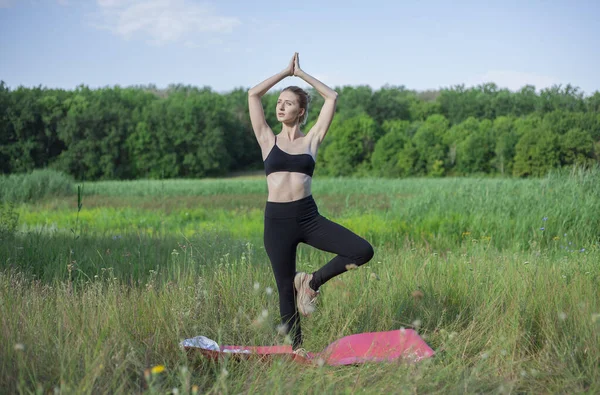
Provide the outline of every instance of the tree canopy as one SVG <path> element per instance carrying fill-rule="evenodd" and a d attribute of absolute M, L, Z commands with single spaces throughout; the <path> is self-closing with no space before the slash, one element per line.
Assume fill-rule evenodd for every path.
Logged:
<path fill-rule="evenodd" d="M 515 92 L 488 83 L 469 88 L 462 85 L 426 92 L 416 92 L 401 86 L 385 86 L 375 91 L 368 86 L 345 86 L 336 88 L 339 94 L 335 120 L 318 154 L 317 174 L 336 176 L 377 176 L 390 177 L 495 174 L 521 176 L 540 176 L 557 167 L 568 165 L 590 166 L 600 160 L 600 92 L 585 97 L 579 89 L 570 85 L 555 86 L 537 91 L 532 85 Z M 262 165 L 260 150 L 252 132 L 248 113 L 246 88 L 238 88 L 226 93 L 218 93 L 207 87 L 172 85 L 162 91 L 153 86 L 89 88 L 82 85 L 71 91 L 38 87 L 10 89 L 0 81 L 0 171 L 5 174 L 50 167 L 87 180 L 221 176 L 233 171 L 259 169 Z M 272 91 L 262 99 L 267 121 L 277 134 L 279 130 L 275 114 L 275 105 L 279 92 Z M 317 118 L 323 101 L 316 91 L 309 91 L 312 97 L 306 133 Z"/>

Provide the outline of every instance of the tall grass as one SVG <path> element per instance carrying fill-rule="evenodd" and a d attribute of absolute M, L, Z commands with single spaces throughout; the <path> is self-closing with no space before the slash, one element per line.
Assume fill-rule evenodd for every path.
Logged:
<path fill-rule="evenodd" d="M 600 172 L 556 173 L 539 180 L 472 179 L 350 180 L 315 180 L 315 196 L 321 212 L 369 239 L 375 246 L 376 256 L 367 264 L 333 279 L 322 287 L 317 313 L 301 321 L 307 350 L 319 351 L 341 336 L 362 332 L 414 327 L 436 352 L 434 358 L 412 365 L 400 363 L 339 367 L 302 366 L 283 359 L 270 363 L 227 360 L 215 363 L 185 355 L 177 346 L 181 339 L 203 335 L 223 344 L 281 344 L 289 341 L 276 333 L 279 312 L 276 285 L 262 242 L 262 212 L 266 195 L 259 191 L 265 183 L 254 181 L 223 181 L 224 187 L 209 181 L 169 181 L 161 195 L 135 195 L 135 183 L 123 182 L 122 196 L 105 183 L 87 183 L 77 223 L 78 200 L 75 192 L 65 198 L 47 198 L 18 206 L 22 230 L 0 245 L 0 387 L 6 392 L 119 393 L 155 392 L 248 393 L 357 393 L 600 393 L 600 274 L 599 267 Z M 313 272 L 333 256 L 300 244 L 297 256 L 297 269 Z M 152 374 L 150 368 L 164 365 L 165 372 Z M 182 186 L 198 193 L 188 196 Z"/>
<path fill-rule="evenodd" d="M 433 359 L 415 365 L 387 364 L 352 367 L 304 367 L 282 360 L 269 364 L 257 362 L 212 364 L 202 358 L 188 359 L 177 345 L 180 340 L 202 334 L 223 344 L 281 344 L 287 340 L 276 335 L 278 305 L 275 284 L 264 253 L 252 245 L 227 250 L 227 244 L 218 244 L 219 252 L 206 250 L 194 241 L 195 247 L 177 248 L 153 260 L 156 265 L 144 276 L 133 275 L 134 284 L 117 274 L 121 266 L 143 262 L 145 256 L 111 258 L 102 245 L 87 241 L 106 261 L 96 275 L 78 284 L 57 280 L 45 283 L 13 270 L 0 271 L 0 315 L 2 319 L 0 353 L 0 386 L 8 391 L 33 391 L 38 387 L 46 391 L 57 387 L 67 393 L 130 393 L 149 388 L 143 372 L 155 365 L 164 365 L 167 371 L 150 379 L 154 388 L 164 392 L 175 388 L 186 394 L 194 384 L 204 393 L 279 392 L 312 393 L 366 392 L 371 393 L 444 393 L 469 392 L 594 393 L 600 390 L 600 303 L 597 262 L 586 256 L 569 257 L 559 260 L 533 253 L 504 255 L 474 245 L 467 251 L 441 255 L 423 249 L 379 250 L 375 260 L 324 285 L 318 312 L 302 321 L 306 348 L 317 352 L 336 339 L 354 333 L 414 327 L 437 353 Z M 325 262 L 309 252 L 300 258 L 299 267 L 304 270 Z M 59 262 L 70 256 L 63 250 Z"/>
<path fill-rule="evenodd" d="M 588 169 L 573 167 L 554 170 L 545 177 L 524 179 L 514 178 L 478 178 L 474 177 L 456 178 L 406 178 L 400 179 L 328 177 L 324 178 L 314 177 L 312 188 L 315 194 L 338 195 L 345 195 L 358 193 L 373 194 L 391 194 L 418 193 L 424 188 L 431 188 L 431 184 L 440 186 L 469 184 L 476 188 L 480 185 L 513 185 L 517 191 L 523 191 L 522 185 L 532 186 L 553 183 L 558 180 L 565 182 L 567 187 L 574 186 L 579 188 L 581 184 L 597 184 L 600 179 L 600 165 Z M 240 177 L 221 179 L 204 179 L 200 180 L 190 179 L 144 180 L 120 181 L 102 181 L 90 182 L 86 184 L 86 192 L 91 195 L 118 196 L 184 196 L 238 194 L 264 194 L 268 191 L 265 177 Z"/>
<path fill-rule="evenodd" d="M 339 179 L 315 180 L 314 194 L 321 213 L 379 244 L 402 245 L 406 239 L 440 250 L 451 249 L 466 243 L 481 243 L 503 250 L 531 250 L 560 249 L 570 252 L 583 252 L 600 249 L 600 170 L 574 173 L 555 173 L 543 179 L 418 179 L 396 180 L 366 179 Z M 259 237 L 262 231 L 262 217 L 266 195 L 257 191 L 264 187 L 264 181 L 249 180 L 191 181 L 164 181 L 165 195 L 141 195 L 138 182 L 124 182 L 117 188 L 103 182 L 86 184 L 86 204 L 79 214 L 82 231 L 98 234 L 121 234 L 129 232 L 151 234 L 179 233 L 188 236 L 217 229 L 226 229 L 239 238 Z M 42 226 L 46 229 L 67 230 L 75 226 L 77 215 L 74 196 L 71 200 L 57 199 L 34 205 L 23 205 L 19 211 L 23 230 Z M 145 192 L 154 193 L 150 186 Z M 164 185 L 157 181 L 154 186 Z M 174 191 L 184 194 L 175 196 Z"/>
<path fill-rule="evenodd" d="M 5 175 L 0 175 L 0 201 L 21 202 L 30 202 L 39 200 L 48 197 L 67 196 L 72 195 L 75 191 L 72 178 L 64 173 L 49 169 L 44 169 L 40 170 L 34 170 L 29 173 Z"/>
<path fill-rule="evenodd" d="M 13 236 L 17 228 L 19 215 L 15 210 L 13 204 L 10 202 L 5 203 L 0 200 L 0 242 L 4 241 Z"/>

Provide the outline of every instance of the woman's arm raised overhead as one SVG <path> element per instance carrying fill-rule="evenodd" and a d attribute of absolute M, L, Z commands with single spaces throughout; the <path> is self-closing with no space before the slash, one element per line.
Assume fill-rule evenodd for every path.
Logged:
<path fill-rule="evenodd" d="M 266 121 L 261 101 L 261 97 L 278 82 L 289 76 L 292 76 L 294 72 L 294 64 L 297 54 L 295 53 L 289 64 L 284 70 L 260 83 L 248 91 L 248 99 L 250 119 L 256 137 L 261 147 L 268 142 L 270 136 L 273 136 L 273 133 Z"/>
<path fill-rule="evenodd" d="M 322 142 L 334 117 L 338 93 L 327 86 L 315 78 L 311 76 L 302 70 L 299 65 L 299 57 L 297 54 L 295 57 L 294 70 L 294 75 L 301 78 L 315 88 L 325 100 L 324 104 L 321 110 L 317 121 L 309 133 L 316 135 L 319 144 Z"/>

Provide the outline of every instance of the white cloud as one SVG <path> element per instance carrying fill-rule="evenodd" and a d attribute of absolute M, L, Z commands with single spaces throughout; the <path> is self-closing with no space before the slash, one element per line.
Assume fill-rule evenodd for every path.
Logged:
<path fill-rule="evenodd" d="M 117 0 L 98 0 L 97 2 L 99 6 L 104 7 L 113 7 L 126 4 L 129 1 Z"/>
<path fill-rule="evenodd" d="M 491 70 L 484 74 L 475 77 L 465 82 L 465 86 L 473 86 L 489 82 L 494 82 L 500 88 L 507 88 L 510 90 L 515 91 L 519 90 L 526 85 L 531 85 L 535 86 L 536 90 L 540 90 L 561 82 L 554 77 L 531 73 L 507 70 Z"/>
<path fill-rule="evenodd" d="M 109 30 L 115 34 L 127 39 L 137 35 L 147 38 L 151 42 L 159 45 L 169 42 L 191 42 L 200 35 L 210 33 L 228 33 L 241 23 L 238 18 L 219 15 L 213 7 L 207 4 L 198 4 L 185 0 L 97 0 L 99 11 L 98 16 L 101 22 L 93 24 L 99 28 Z"/>
<path fill-rule="evenodd" d="M 190 40 L 188 40 L 184 42 L 184 46 L 191 49 L 195 49 L 202 48 L 203 46 L 194 41 Z"/>
<path fill-rule="evenodd" d="M 9 8 L 17 4 L 18 3 L 24 3 L 24 1 L 22 0 L 0 0 L 0 8 Z M 65 6 L 69 5 L 69 0 L 46 0 L 46 2 L 52 3 L 56 3 L 60 5 Z M 40 4 L 43 2 L 36 0 L 30 0 L 28 4 L 35 6 Z"/>

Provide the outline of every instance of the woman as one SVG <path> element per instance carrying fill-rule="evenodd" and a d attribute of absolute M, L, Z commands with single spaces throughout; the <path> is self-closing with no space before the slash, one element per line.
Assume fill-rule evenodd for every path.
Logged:
<path fill-rule="evenodd" d="M 318 149 L 326 135 L 335 113 L 337 93 L 301 69 L 297 53 L 295 53 L 287 68 L 249 90 L 248 95 L 250 118 L 255 135 L 261 149 L 267 178 L 268 192 L 264 222 L 264 245 L 272 266 L 279 294 L 280 311 L 283 331 L 291 335 L 294 352 L 303 355 L 307 352 L 301 348 L 302 336 L 298 311 L 306 316 L 313 312 L 320 287 L 330 279 L 350 269 L 368 262 L 374 256 L 373 248 L 367 241 L 341 226 L 320 215 L 311 192 L 311 185 Z M 289 86 L 280 93 L 276 108 L 277 118 L 282 124 L 281 132 L 276 136 L 266 122 L 260 98 L 271 88 L 284 78 L 292 75 L 303 79 L 319 92 L 325 100 L 317 121 L 308 133 L 304 134 L 300 128 L 306 121 L 309 99 L 308 94 L 299 87 Z M 296 249 L 300 242 L 338 255 L 321 268 L 313 273 L 296 272 Z"/>

